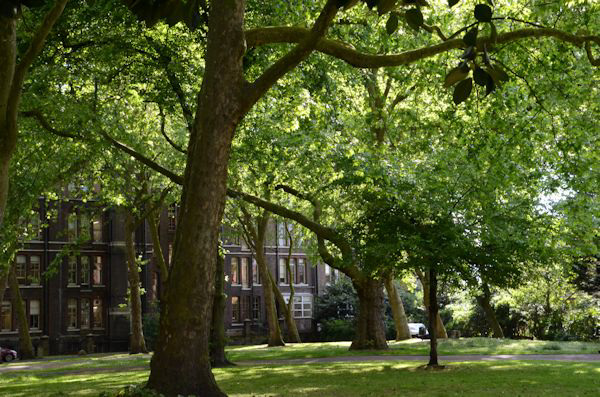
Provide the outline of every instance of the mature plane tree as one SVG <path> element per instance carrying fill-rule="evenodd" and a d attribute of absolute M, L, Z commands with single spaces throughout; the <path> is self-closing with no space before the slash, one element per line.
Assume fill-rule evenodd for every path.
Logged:
<path fill-rule="evenodd" d="M 170 24 L 182 20 L 190 27 L 202 26 L 206 20 L 206 34 L 202 44 L 205 67 L 191 123 L 185 173 L 180 175 L 164 168 L 149 158 L 124 147 L 131 154 L 183 185 L 179 223 L 169 279 L 179 287 L 168 290 L 163 303 L 158 349 L 153 358 L 148 386 L 167 395 L 185 394 L 222 395 L 210 370 L 209 345 L 216 267 L 218 232 L 226 197 L 227 168 L 232 140 L 239 124 L 273 85 L 316 50 L 343 60 L 355 67 L 366 68 L 406 65 L 455 50 L 463 50 L 464 54 L 458 69 L 448 74 L 447 85 L 455 84 L 454 101 L 459 104 L 473 92 L 472 81 L 482 83 L 490 93 L 505 78 L 496 64 L 486 62 L 493 46 L 499 47 L 528 39 L 551 38 L 579 47 L 585 47 L 587 57 L 595 66 L 599 63 L 593 56 L 592 43 L 600 43 L 599 36 L 540 26 L 514 29 L 507 22 L 517 22 L 501 17 L 493 17 L 492 9 L 488 5 L 472 8 L 467 5 L 457 8 L 457 18 L 451 22 L 439 20 L 441 26 L 430 26 L 424 22 L 423 13 L 436 17 L 437 9 L 431 11 L 418 5 L 386 1 L 366 1 L 367 5 L 386 15 L 389 34 L 411 34 L 399 28 L 398 19 L 404 19 L 409 28 L 436 33 L 429 40 L 412 42 L 412 49 L 397 54 L 379 55 L 356 49 L 349 44 L 324 36 L 340 15 L 345 19 L 363 18 L 377 22 L 376 15 L 363 6 L 363 2 L 329 0 L 318 10 L 318 4 L 269 4 L 240 0 L 185 2 L 175 0 L 149 1 L 125 1 L 137 15 L 150 23 L 165 18 Z M 275 56 L 271 65 L 251 75 L 245 73 L 244 56 L 251 49 L 270 45 L 286 48 L 280 57 Z M 262 27 L 268 25 L 304 21 L 304 15 L 310 15 L 311 27 Z M 298 7 L 303 10 L 301 21 L 290 15 L 288 7 Z M 341 30 L 334 32 L 342 41 L 346 36 Z M 443 30 L 454 30 L 456 25 L 460 26 L 453 35 Z M 367 49 L 369 43 L 353 43 Z M 250 28 L 245 30 L 245 16 Z"/>

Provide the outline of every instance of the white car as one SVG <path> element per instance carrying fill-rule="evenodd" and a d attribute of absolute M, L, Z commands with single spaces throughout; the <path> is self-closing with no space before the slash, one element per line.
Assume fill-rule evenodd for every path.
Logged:
<path fill-rule="evenodd" d="M 412 337 L 428 337 L 429 333 L 426 327 L 423 323 L 410 323 L 408 324 L 411 336 Z"/>

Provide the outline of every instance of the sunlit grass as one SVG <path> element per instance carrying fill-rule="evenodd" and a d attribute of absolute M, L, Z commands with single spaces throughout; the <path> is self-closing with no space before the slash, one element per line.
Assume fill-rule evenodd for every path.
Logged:
<path fill-rule="evenodd" d="M 386 351 L 349 351 L 350 342 L 335 342 L 288 344 L 284 347 L 269 347 L 262 345 L 235 347 L 228 348 L 230 358 L 234 361 L 255 360 L 263 360 L 328 357 L 356 355 L 427 355 L 429 351 L 429 340 L 413 339 L 399 342 L 393 341 L 389 342 L 390 349 Z M 597 353 L 600 348 L 600 343 L 588 342 L 565 342 L 499 339 L 486 338 L 463 338 L 455 339 L 439 340 L 439 354 L 446 355 L 483 354 L 568 354 Z"/>
<path fill-rule="evenodd" d="M 600 396 L 600 363 L 585 363 L 538 361 L 506 361 L 502 362 L 473 362 L 452 364 L 440 371 L 425 371 L 413 362 L 363 362 L 267 366 L 244 366 L 214 370 L 219 385 L 230 397 L 255 396 L 338 396 L 343 397 L 376 396 L 512 396 Z M 0 376 L 0 395 L 20 397 L 81 396 L 96 396 L 102 391 L 114 392 L 130 384 L 141 384 L 147 379 L 148 370 L 124 370 L 116 373 L 107 373 L 66 375 L 41 371 L 31 371 L 12 377 Z"/>

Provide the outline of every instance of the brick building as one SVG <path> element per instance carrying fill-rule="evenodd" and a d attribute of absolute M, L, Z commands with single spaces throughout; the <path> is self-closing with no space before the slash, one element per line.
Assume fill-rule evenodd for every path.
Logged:
<path fill-rule="evenodd" d="M 34 346 L 42 349 L 43 354 L 73 353 L 83 348 L 88 351 L 125 351 L 128 347 L 130 321 L 127 303 L 127 273 L 123 217 L 118 210 L 99 208 L 92 202 L 83 203 L 80 199 L 61 202 L 39 199 L 39 217 L 34 223 L 47 219 L 48 212 L 53 212 L 53 221 L 32 240 L 26 242 L 16 257 L 16 272 L 25 306 Z M 227 275 L 226 290 L 228 297 L 226 313 L 226 331 L 233 340 L 260 341 L 266 333 L 266 319 L 262 284 L 253 255 L 241 238 L 229 237 L 224 239 L 224 246 L 227 251 L 225 266 Z M 295 290 L 294 313 L 300 333 L 308 337 L 314 332 L 313 315 L 314 298 L 321 292 L 334 275 L 327 266 L 313 266 L 300 248 L 291 253 L 291 263 Z M 289 299 L 289 278 L 285 270 L 290 247 L 281 226 L 272 223 L 265 249 L 269 267 L 284 296 Z M 145 224 L 136 231 L 135 245 L 138 255 L 147 262 L 140 275 L 146 293 L 142 300 L 144 313 L 150 309 L 159 292 L 159 277 L 154 263 L 149 227 Z M 18 346 L 17 319 L 10 300 L 10 289 L 7 289 L 0 311 L 0 346 Z M 176 225 L 176 212 L 171 208 L 162 214 L 160 225 L 161 244 L 165 255 L 170 260 Z M 234 236 L 224 228 L 224 235 Z"/>

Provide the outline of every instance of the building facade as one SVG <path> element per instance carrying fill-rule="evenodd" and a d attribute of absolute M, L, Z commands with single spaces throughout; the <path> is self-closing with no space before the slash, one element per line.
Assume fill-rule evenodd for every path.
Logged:
<path fill-rule="evenodd" d="M 15 268 L 34 346 L 40 354 L 55 354 L 74 353 L 82 349 L 89 352 L 126 351 L 129 343 L 130 317 L 127 302 L 128 286 L 123 215 L 117 210 L 100 208 L 92 202 L 83 203 L 80 199 L 61 202 L 39 199 L 39 217 L 33 223 L 52 218 L 48 226 L 40 228 L 39 236 L 26 242 L 15 258 Z M 226 332 L 233 342 L 261 342 L 266 334 L 266 319 L 263 286 L 254 256 L 246 243 L 228 228 L 223 227 L 223 245 L 227 252 L 225 260 L 227 305 L 226 310 Z M 295 291 L 294 314 L 300 334 L 310 339 L 315 331 L 313 316 L 315 298 L 335 275 L 328 267 L 312 265 L 297 242 L 291 254 L 283 225 L 274 223 L 270 227 L 265 250 L 269 268 L 285 299 L 289 299 L 291 281 Z M 160 277 L 153 259 L 153 250 L 148 227 L 145 223 L 136 231 L 135 242 L 138 255 L 145 262 L 140 275 L 142 286 L 146 292 L 142 300 L 144 313 L 153 310 L 155 301 L 160 295 Z M 0 321 L 0 345 L 18 348 L 18 323 L 11 299 L 11 292 L 8 288 L 1 304 Z M 168 264 L 172 255 L 177 215 L 174 207 L 162 213 L 159 227 L 162 249 Z M 286 264 L 289 259 L 293 274 L 287 274 Z"/>

